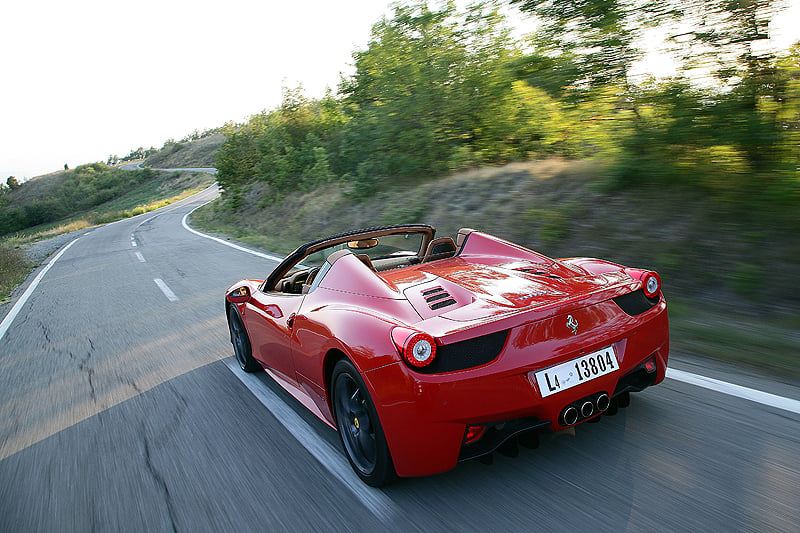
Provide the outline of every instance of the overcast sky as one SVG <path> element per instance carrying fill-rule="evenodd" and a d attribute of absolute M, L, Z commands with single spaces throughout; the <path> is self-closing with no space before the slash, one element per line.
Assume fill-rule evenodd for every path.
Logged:
<path fill-rule="evenodd" d="M 99 0 L 29 0 L 3 3 L 0 12 L 0 181 L 11 175 L 24 179 L 93 161 L 105 161 L 110 154 L 123 156 L 139 146 L 160 148 L 168 138 L 178 139 L 194 131 L 217 127 L 230 120 L 239 121 L 280 103 L 281 87 L 302 84 L 309 96 L 320 97 L 328 86 L 335 91 L 341 73 L 351 73 L 352 52 L 367 46 L 371 27 L 383 14 L 391 14 L 390 0 L 307 0 L 300 2 L 265 0 L 138 0 L 134 2 Z M 789 43 L 800 39 L 800 2 L 792 1 L 793 7 L 781 16 L 781 42 Z"/>

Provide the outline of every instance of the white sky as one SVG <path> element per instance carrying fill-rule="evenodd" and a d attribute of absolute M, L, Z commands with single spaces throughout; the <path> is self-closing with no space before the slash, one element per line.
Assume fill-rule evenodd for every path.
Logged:
<path fill-rule="evenodd" d="M 139 0 L 135 2 L 100 0 L 28 0 L 2 2 L 0 17 L 0 182 L 12 175 L 24 179 L 89 162 L 106 160 L 111 153 L 121 156 L 140 146 L 160 148 L 168 138 L 178 139 L 192 132 L 219 126 L 230 120 L 241 121 L 260 111 L 280 104 L 281 87 L 302 84 L 310 97 L 323 96 L 326 87 L 336 90 L 341 73 L 351 73 L 352 51 L 366 47 L 372 26 L 383 14 L 391 14 L 390 0 L 306 0 L 302 2 L 267 0 Z M 782 48 L 800 38 L 800 2 L 791 1 L 792 7 L 780 16 Z"/>

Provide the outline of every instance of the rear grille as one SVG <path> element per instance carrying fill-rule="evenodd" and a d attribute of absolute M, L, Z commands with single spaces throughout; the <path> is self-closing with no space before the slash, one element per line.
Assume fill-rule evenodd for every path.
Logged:
<path fill-rule="evenodd" d="M 445 289 L 441 287 L 435 287 L 421 292 L 431 310 L 437 310 L 457 303 Z"/>
<path fill-rule="evenodd" d="M 418 372 L 426 374 L 442 373 L 468 369 L 486 364 L 496 359 L 504 347 L 508 334 L 508 329 L 498 332 L 446 345 L 436 346 L 436 356 L 434 360 L 429 366 L 412 369 Z"/>
<path fill-rule="evenodd" d="M 647 298 L 642 289 L 613 298 L 613 301 L 627 314 L 633 316 L 643 313 L 657 304 L 659 300 L 659 296 L 652 298 Z"/>

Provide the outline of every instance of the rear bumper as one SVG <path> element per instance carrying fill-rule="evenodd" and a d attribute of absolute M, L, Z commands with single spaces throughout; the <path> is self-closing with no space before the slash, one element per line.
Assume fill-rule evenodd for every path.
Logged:
<path fill-rule="evenodd" d="M 667 365 L 669 344 L 666 306 L 663 301 L 636 320 L 621 324 L 618 330 L 594 331 L 558 342 L 532 342 L 535 338 L 529 325 L 512 329 L 500 356 L 492 362 L 477 368 L 444 374 L 423 375 L 411 370 L 403 363 L 394 363 L 363 374 L 377 408 L 398 476 L 422 476 L 450 470 L 461 460 L 466 460 L 496 448 L 503 439 L 534 428 L 547 427 L 556 430 L 568 427 L 559 417 L 564 408 L 573 402 L 602 393 L 612 396 L 640 390 L 664 380 Z M 620 370 L 543 398 L 529 372 L 555 365 L 613 344 Z M 485 442 L 478 446 L 464 447 L 465 431 L 469 425 L 482 425 L 501 428 L 502 435 L 490 432 L 485 435 L 500 441 L 494 444 Z M 642 363 L 654 356 L 656 361 L 656 372 L 642 374 Z"/>

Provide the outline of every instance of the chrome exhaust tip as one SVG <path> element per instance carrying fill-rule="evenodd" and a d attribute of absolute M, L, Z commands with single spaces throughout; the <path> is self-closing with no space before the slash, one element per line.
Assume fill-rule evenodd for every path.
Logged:
<path fill-rule="evenodd" d="M 587 418 L 591 416 L 594 412 L 594 406 L 591 401 L 585 401 L 581 406 L 580 412 L 583 418 Z"/>
<path fill-rule="evenodd" d="M 561 417 L 564 426 L 570 426 L 574 424 L 578 421 L 579 415 L 578 410 L 573 406 L 569 406 L 563 410 Z"/>
<path fill-rule="evenodd" d="M 610 399 L 607 393 L 603 393 L 598 396 L 596 401 L 596 405 L 598 412 L 605 412 L 609 408 L 610 404 Z"/>

